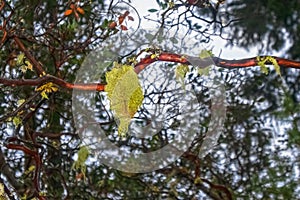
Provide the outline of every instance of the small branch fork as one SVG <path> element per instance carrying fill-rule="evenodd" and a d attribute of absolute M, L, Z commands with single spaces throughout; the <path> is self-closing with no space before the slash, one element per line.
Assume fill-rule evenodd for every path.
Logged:
<path fill-rule="evenodd" d="M 39 181 L 40 171 L 42 164 L 41 157 L 38 151 L 38 148 L 33 149 L 35 150 L 29 148 L 22 144 L 21 145 L 22 140 L 21 140 L 16 137 L 11 137 L 6 140 L 6 146 L 8 149 L 19 150 L 23 151 L 24 153 L 25 154 L 30 156 L 34 158 L 35 162 L 35 170 L 34 174 L 33 181 L 35 187 L 35 191 L 38 193 L 36 194 L 40 200 L 44 200 L 45 198 L 39 194 L 40 192 L 40 183 Z"/>
<path fill-rule="evenodd" d="M 34 185 L 36 193 L 36 197 L 37 196 L 39 200 L 46 200 L 46 197 L 40 194 L 41 190 L 40 189 L 40 173 L 42 166 L 42 156 L 40 152 L 38 151 L 43 147 L 37 143 L 36 138 L 39 137 L 55 138 L 59 138 L 63 135 L 68 135 L 75 136 L 75 134 L 69 133 L 46 133 L 36 132 L 32 134 L 32 142 L 30 146 L 33 146 L 33 148 L 30 148 L 26 146 L 27 141 L 22 140 L 17 137 L 11 137 L 7 138 L 5 145 L 8 149 L 16 150 L 20 150 L 24 152 L 24 154 L 28 155 L 34 158 L 35 164 L 35 168 L 33 180 Z"/>

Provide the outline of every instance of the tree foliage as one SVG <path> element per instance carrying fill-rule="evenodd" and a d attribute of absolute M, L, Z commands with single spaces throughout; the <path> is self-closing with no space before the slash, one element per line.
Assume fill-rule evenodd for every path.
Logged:
<path fill-rule="evenodd" d="M 254 1 L 240 0 L 236 1 L 182 0 L 169 1 L 157 0 L 147 4 L 148 13 L 140 13 L 134 6 L 134 0 L 56 1 L 0 0 L 0 48 L 0 198 L 15 199 L 233 199 L 300 199 L 299 174 L 299 83 L 299 62 L 287 59 L 299 59 L 299 1 Z M 193 136 L 191 144 L 181 156 L 169 165 L 146 173 L 133 173 L 116 169 L 101 162 L 101 153 L 93 151 L 93 145 L 88 146 L 85 142 L 100 143 L 95 136 L 98 132 L 88 133 L 94 124 L 100 125 L 107 138 L 116 146 L 128 152 L 153 152 L 169 144 L 183 133 L 179 127 L 184 124 L 192 130 L 186 137 Z M 236 45 L 243 48 L 255 47 L 258 53 L 278 53 L 280 57 L 262 55 L 238 60 L 225 60 L 214 49 L 195 52 L 198 46 L 205 44 L 209 46 L 212 39 L 216 36 L 226 40 L 229 46 Z M 210 95 L 207 76 L 211 71 L 222 84 L 226 101 L 226 110 L 216 108 L 214 96 Z M 97 55 L 107 58 L 107 62 L 90 62 L 80 78 L 77 74 L 88 56 L 99 49 L 106 49 Z M 223 123 L 222 134 L 210 127 L 213 116 L 213 109 L 223 112 L 226 117 Z M 216 144 L 203 158 L 198 155 L 210 132 Z M 82 112 L 75 116 L 72 111 L 73 93 L 80 90 L 78 102 L 82 103 Z M 149 124 L 161 130 L 149 137 L 139 137 L 141 128 Z M 180 45 L 180 30 L 185 30 L 184 35 L 194 37 L 196 42 L 188 47 Z M 194 107 L 189 106 L 190 90 L 197 98 L 196 112 L 187 116 Z M 150 21 L 156 24 L 155 33 L 142 29 L 142 24 Z M 126 134 L 125 138 L 116 133 L 124 133 L 130 130 L 137 130 L 137 135 Z M 91 91 L 95 94 L 90 100 L 80 97 Z M 134 41 L 149 41 L 147 45 L 134 46 Z M 128 164 L 133 170 L 139 163 L 129 159 Z M 92 110 L 95 115 L 86 117 L 83 110 Z M 130 36 L 122 43 L 117 39 L 124 35 Z M 168 38 L 163 34 L 176 33 Z M 83 137 L 85 131 L 92 137 Z M 169 49 L 162 47 L 166 42 Z M 136 22 L 137 28 L 130 28 Z M 86 124 L 76 125 L 78 121 Z M 158 43 L 159 47 L 152 45 Z"/>

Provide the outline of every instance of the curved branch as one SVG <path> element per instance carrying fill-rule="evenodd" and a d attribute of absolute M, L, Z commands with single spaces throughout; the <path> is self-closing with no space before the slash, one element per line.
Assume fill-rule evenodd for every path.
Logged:
<path fill-rule="evenodd" d="M 89 84 L 74 84 L 64 81 L 64 80 L 51 75 L 46 75 L 35 79 L 10 79 L 0 78 L 0 84 L 2 84 L 6 86 L 38 86 L 44 84 L 48 82 L 52 82 L 61 87 L 69 89 L 76 89 L 80 90 L 95 91 L 93 90 L 100 91 L 104 91 L 105 84 L 95 83 L 94 85 L 93 83 Z"/>
<path fill-rule="evenodd" d="M 249 58 L 236 60 L 230 60 L 224 59 L 217 57 L 210 57 L 202 59 L 201 58 L 167 52 L 163 52 L 158 55 L 149 55 L 142 59 L 135 65 L 134 69 L 137 74 L 139 73 L 152 63 L 160 61 L 164 61 L 196 66 L 202 68 L 204 68 L 210 65 L 216 65 L 216 66 L 230 69 L 233 68 L 241 68 L 259 66 L 259 59 L 256 57 Z M 105 91 L 105 84 L 98 83 L 80 84 L 75 84 L 67 82 L 64 80 L 54 76 L 50 75 L 46 75 L 35 79 L 20 79 L 14 80 L 10 79 L 0 78 L 0 84 L 7 86 L 21 86 L 19 85 L 38 86 L 44 84 L 48 82 L 52 82 L 61 87 L 69 89 L 73 89 L 89 91 Z M 275 59 L 280 67 L 289 68 L 293 68 L 300 69 L 300 62 L 273 56 L 261 56 L 258 58 L 263 59 L 266 57 L 271 57 Z M 267 65 L 271 65 L 274 63 L 267 61 L 264 63 Z"/>
<path fill-rule="evenodd" d="M 8 138 L 7 141 L 6 147 L 9 149 L 20 150 L 24 152 L 26 154 L 34 158 L 36 166 L 33 180 L 36 192 L 37 192 L 39 199 L 45 199 L 41 196 L 40 195 L 40 171 L 42 163 L 41 157 L 40 156 L 38 150 L 32 150 L 24 145 L 15 143 L 16 142 L 20 142 L 18 141 L 20 140 L 15 137 L 10 137 L 12 138 Z"/>
<path fill-rule="evenodd" d="M 140 61 L 135 67 L 135 72 L 138 73 L 140 72 L 152 63 L 159 61 L 164 61 L 173 62 L 190 65 L 197 66 L 203 68 L 204 68 L 210 65 L 215 65 L 219 67 L 228 68 L 241 68 L 258 66 L 258 64 L 259 60 L 255 57 L 243 59 L 235 60 L 230 60 L 224 59 L 217 57 L 211 57 L 203 59 L 196 57 L 189 56 L 171 53 L 166 52 L 162 52 L 157 56 L 153 57 L 155 56 L 150 55 Z M 261 60 L 265 57 L 271 57 L 275 59 L 280 67 L 289 68 L 295 68 L 300 69 L 300 62 L 298 61 L 291 60 L 273 56 L 260 56 Z M 267 65 L 272 65 L 272 62 L 268 61 L 264 63 Z"/>

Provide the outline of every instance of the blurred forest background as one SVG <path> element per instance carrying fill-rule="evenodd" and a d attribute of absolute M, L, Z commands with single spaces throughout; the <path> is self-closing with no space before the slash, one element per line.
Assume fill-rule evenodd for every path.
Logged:
<path fill-rule="evenodd" d="M 177 161 L 161 169 L 147 173 L 126 173 L 105 165 L 90 154 L 86 160 L 78 161 L 78 151 L 85 152 L 82 148 L 84 138 L 80 137 L 83 130 L 76 128 L 72 111 L 72 90 L 65 87 L 50 86 L 46 96 L 41 96 L 34 86 L 45 83 L 41 81 L 44 72 L 55 77 L 49 80 L 64 80 L 63 84 L 75 82 L 76 76 L 86 56 L 103 44 L 129 32 L 133 23 L 144 23 L 150 20 L 157 24 L 157 30 L 179 30 L 183 27 L 187 30 L 185 34 L 194 36 L 199 45 L 209 44 L 212 37 L 219 37 L 225 40 L 229 51 L 232 45 L 244 49 L 255 49 L 259 55 L 269 54 L 295 60 L 300 60 L 300 0 L 266 0 L 218 0 L 177 0 L 171 1 L 157 0 L 147 2 L 148 13 L 138 13 L 131 0 L 42 0 L 0 0 L 0 36 L 1 40 L 0 63 L 0 193 L 4 199 L 191 199 L 300 199 L 300 148 L 300 116 L 299 69 L 281 69 L 281 77 L 272 69 L 267 76 L 256 67 L 243 69 L 218 69 L 218 76 L 223 82 L 226 92 L 226 117 L 223 130 L 216 146 L 203 158 L 199 158 L 198 154 L 209 125 L 211 99 L 200 75 L 187 78 L 195 90 L 203 111 L 199 127 L 191 146 Z M 172 137 L 174 127 L 170 124 L 166 124 L 163 130 L 139 143 L 135 137 L 130 136 L 123 140 L 115 133 L 117 126 L 111 111 L 104 106 L 107 102 L 105 93 L 97 91 L 97 119 L 112 141 L 121 146 L 148 152 L 167 144 Z M 176 90 L 171 90 L 147 81 L 143 86 L 145 98 L 149 100 L 147 104 L 163 104 L 150 99 L 156 99 L 163 93 L 168 93 L 170 105 L 176 105 Z M 142 106 L 135 118 L 147 123 L 147 107 Z M 160 66 L 175 68 L 176 63 L 167 63 Z M 122 50 L 127 53 L 133 49 L 125 44 Z M 141 41 L 145 40 L 147 33 L 139 35 Z M 99 82 L 105 83 L 104 77 L 99 77 Z M 130 55 L 119 58 L 124 62 Z M 176 117 L 175 107 L 170 115 Z M 135 53 L 142 49 L 136 46 Z M 200 52 L 193 52 L 196 56 Z"/>

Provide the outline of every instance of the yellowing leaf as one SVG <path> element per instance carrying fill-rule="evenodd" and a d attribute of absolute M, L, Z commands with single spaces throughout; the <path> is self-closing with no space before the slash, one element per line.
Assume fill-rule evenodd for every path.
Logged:
<path fill-rule="evenodd" d="M 27 200 L 28 198 L 27 199 L 27 194 L 24 194 L 21 198 L 21 200 Z"/>
<path fill-rule="evenodd" d="M 31 63 L 27 60 L 26 59 L 25 64 L 27 68 L 28 69 L 32 71 L 33 71 L 33 68 Z"/>
<path fill-rule="evenodd" d="M 35 167 L 36 166 L 32 165 L 28 168 L 29 169 L 25 171 L 24 174 L 28 175 L 28 174 L 32 173 L 35 169 Z"/>
<path fill-rule="evenodd" d="M 119 135 L 123 136 L 127 133 L 129 124 L 131 119 L 137 111 L 142 103 L 144 97 L 143 92 L 138 79 L 137 75 L 134 71 L 133 67 L 128 65 L 121 65 L 115 64 L 115 67 L 111 71 L 106 74 L 107 86 L 106 84 L 105 91 L 107 92 L 110 103 L 111 109 L 114 111 L 116 119 L 118 119 L 120 122 L 118 129 Z"/>
<path fill-rule="evenodd" d="M 149 57 L 152 59 L 154 59 L 158 57 L 159 55 L 155 53 L 156 54 L 153 54 Z"/>
<path fill-rule="evenodd" d="M 277 74 L 280 76 L 281 76 L 280 67 L 278 64 L 277 60 L 273 57 L 269 56 L 268 55 L 268 59 L 273 65 Z"/>
<path fill-rule="evenodd" d="M 269 71 L 268 70 L 268 69 L 265 64 L 265 63 L 267 60 L 267 58 L 265 57 L 261 57 L 257 56 L 257 58 L 256 58 L 258 62 L 258 64 L 261 68 L 261 72 L 267 75 Z"/>
<path fill-rule="evenodd" d="M 199 184 L 203 182 L 201 178 L 200 177 L 197 177 L 196 179 L 195 177 L 194 184 Z"/>
<path fill-rule="evenodd" d="M 43 91 L 40 93 L 43 99 L 49 99 L 48 96 L 45 91 Z"/>
<path fill-rule="evenodd" d="M 6 194 L 4 188 L 4 186 L 1 182 L 0 184 L 0 200 L 8 200 L 8 198 Z"/>
<path fill-rule="evenodd" d="M 24 65 L 23 64 L 20 68 L 23 74 L 24 73 L 27 71 L 27 67 Z"/>
<path fill-rule="evenodd" d="M 49 82 L 37 88 L 36 91 L 41 91 L 41 95 L 43 99 L 44 98 L 48 99 L 47 93 L 56 92 L 58 89 L 58 87 L 54 84 L 51 82 Z"/>
<path fill-rule="evenodd" d="M 17 126 L 21 124 L 22 124 L 22 119 L 18 116 L 13 117 L 13 121 L 12 119 L 14 125 Z"/>
<path fill-rule="evenodd" d="M 25 99 L 21 99 L 17 101 L 17 105 L 19 106 L 25 102 Z"/>
<path fill-rule="evenodd" d="M 24 53 L 20 53 L 17 57 L 17 65 L 23 65 L 24 64 L 23 61 L 25 58 L 25 57 Z"/>
<path fill-rule="evenodd" d="M 169 8 L 173 8 L 175 5 L 174 1 L 170 1 L 168 2 Z"/>
<path fill-rule="evenodd" d="M 267 75 L 269 72 L 269 71 L 265 64 L 261 64 L 260 66 L 261 68 L 261 72 Z"/>
<path fill-rule="evenodd" d="M 25 56 L 24 53 L 20 53 L 22 54 L 19 54 L 17 58 L 17 62 L 16 62 L 17 64 L 20 68 L 23 73 L 25 73 L 27 70 L 28 69 L 32 71 L 33 71 L 33 67 L 31 63 L 28 60 L 27 61 Z"/>
<path fill-rule="evenodd" d="M 2 197 L 3 196 L 4 198 L 5 195 L 4 190 L 4 186 L 1 182 L 0 185 L 0 197 Z M 0 199 L 1 199 L 2 198 L 0 198 Z"/>
<path fill-rule="evenodd" d="M 258 67 L 259 65 L 261 67 L 261 71 L 266 74 L 268 74 L 268 70 L 265 63 L 269 62 L 270 64 L 271 62 L 274 67 L 276 72 L 279 76 L 281 76 L 280 67 L 278 64 L 277 60 L 274 57 L 270 56 L 261 57 L 257 56 L 257 61 Z"/>

